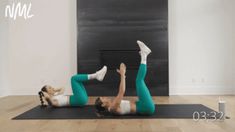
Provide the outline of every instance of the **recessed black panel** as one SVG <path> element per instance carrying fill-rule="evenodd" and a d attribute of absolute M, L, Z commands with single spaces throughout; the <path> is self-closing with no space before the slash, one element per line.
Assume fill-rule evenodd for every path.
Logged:
<path fill-rule="evenodd" d="M 168 0 L 77 0 L 77 24 L 78 28 L 77 45 L 77 51 L 78 73 L 93 73 L 104 65 L 107 65 L 109 69 L 107 74 L 103 82 L 93 81 L 86 83 L 86 87 L 87 91 L 90 96 L 98 96 L 103 95 L 112 96 L 117 94 L 118 85 L 119 81 L 119 77 L 116 70 L 121 62 L 124 62 L 127 66 L 127 86 L 126 95 L 136 96 L 135 83 L 135 79 L 140 61 L 140 57 L 138 53 L 139 49 L 135 41 L 140 40 L 146 43 L 151 48 L 152 52 L 148 58 L 148 72 L 146 78 L 146 83 L 152 95 L 168 95 L 169 90 L 168 79 Z"/>
<path fill-rule="evenodd" d="M 129 69 L 133 69 L 137 70 L 139 66 L 140 58 L 138 52 L 138 50 L 101 50 L 100 53 L 100 59 L 101 65 L 105 65 L 110 69 L 108 70 L 113 70 L 117 69 L 120 65 L 120 63 L 125 63 L 125 64 L 128 68 Z"/>

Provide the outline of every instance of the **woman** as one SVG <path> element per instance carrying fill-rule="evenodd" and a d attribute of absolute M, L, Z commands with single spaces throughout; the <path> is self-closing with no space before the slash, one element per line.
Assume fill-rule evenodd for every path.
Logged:
<path fill-rule="evenodd" d="M 125 78 L 126 68 L 125 64 L 121 63 L 120 68 L 116 70 L 120 75 L 120 82 L 118 95 L 112 101 L 110 98 L 106 97 L 98 97 L 96 100 L 95 105 L 98 112 L 99 113 L 108 113 L 120 115 L 131 114 L 137 114 L 150 115 L 154 114 L 155 110 L 155 106 L 149 91 L 144 81 L 145 76 L 147 71 L 146 64 L 147 60 L 147 56 L 151 53 L 151 51 L 143 42 L 139 41 L 137 41 L 138 44 L 140 49 L 141 63 L 139 67 L 139 68 L 136 80 L 136 87 L 138 99 L 139 100 L 134 102 L 127 100 L 123 100 L 123 99 L 125 92 L 126 87 L 125 84 Z"/>
<path fill-rule="evenodd" d="M 42 106 L 46 106 L 44 103 L 44 99 L 46 100 L 48 104 L 56 107 L 69 106 L 83 106 L 87 104 L 88 100 L 88 96 L 86 92 L 85 88 L 83 84 L 84 81 L 92 80 L 93 79 L 97 79 L 98 81 L 102 81 L 104 78 L 107 71 L 107 67 L 105 65 L 103 68 L 95 73 L 91 74 L 79 74 L 72 76 L 71 80 L 71 84 L 73 93 L 74 94 L 70 96 L 64 95 L 63 96 L 64 90 L 63 88 L 54 88 L 48 85 L 44 86 L 39 93 L 39 95 L 41 103 Z"/>

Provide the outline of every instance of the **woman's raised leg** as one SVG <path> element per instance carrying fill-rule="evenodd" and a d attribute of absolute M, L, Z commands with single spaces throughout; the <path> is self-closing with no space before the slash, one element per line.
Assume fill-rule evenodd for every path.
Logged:
<path fill-rule="evenodd" d="M 100 81 L 102 81 L 107 71 L 107 67 L 105 65 L 103 68 L 95 73 L 91 74 L 78 74 L 71 77 L 71 84 L 73 93 L 74 94 L 70 96 L 70 105 L 73 106 L 83 106 L 87 104 L 88 100 L 88 96 L 85 88 L 83 84 L 84 81 L 93 80 L 91 79 L 96 79 Z"/>
<path fill-rule="evenodd" d="M 139 41 L 137 41 L 138 44 L 140 48 L 141 62 L 137 75 L 136 82 L 136 89 L 138 98 L 138 102 L 137 100 L 136 105 L 137 113 L 142 114 L 146 114 L 150 115 L 154 113 L 155 111 L 155 106 L 148 88 L 146 85 L 144 80 L 147 72 L 147 57 L 151 52 L 151 51 L 143 42 Z"/>
<path fill-rule="evenodd" d="M 78 74 L 71 77 L 71 85 L 72 87 L 73 95 L 70 96 L 70 105 L 73 106 L 82 106 L 86 105 L 88 101 L 88 97 L 87 93 L 83 84 L 83 82 L 88 80 L 88 74 Z"/>

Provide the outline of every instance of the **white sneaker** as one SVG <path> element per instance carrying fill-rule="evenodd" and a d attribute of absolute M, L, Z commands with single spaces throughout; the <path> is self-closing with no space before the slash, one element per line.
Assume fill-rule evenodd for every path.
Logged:
<path fill-rule="evenodd" d="M 140 49 L 140 51 L 147 55 L 151 53 L 151 50 L 141 41 L 137 40 L 137 43 Z"/>
<path fill-rule="evenodd" d="M 104 78 L 106 74 L 107 70 L 107 66 L 102 66 L 104 67 L 100 70 L 96 72 L 97 77 L 95 78 L 99 81 L 103 81 Z"/>

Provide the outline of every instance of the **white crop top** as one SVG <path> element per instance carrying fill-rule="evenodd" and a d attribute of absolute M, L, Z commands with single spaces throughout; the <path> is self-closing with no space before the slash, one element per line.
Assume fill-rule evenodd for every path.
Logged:
<path fill-rule="evenodd" d="M 53 95 L 52 100 L 56 100 L 58 102 L 58 106 L 68 106 L 69 104 L 69 100 L 68 96 L 62 95 L 57 95 L 55 96 L 54 97 Z"/>
<path fill-rule="evenodd" d="M 130 114 L 131 110 L 131 106 L 130 101 L 126 100 L 121 100 L 120 107 L 120 113 L 121 115 Z"/>

